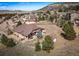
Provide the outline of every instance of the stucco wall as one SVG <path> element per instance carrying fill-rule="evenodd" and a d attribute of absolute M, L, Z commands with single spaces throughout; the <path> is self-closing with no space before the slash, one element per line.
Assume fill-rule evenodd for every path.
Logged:
<path fill-rule="evenodd" d="M 12 33 L 16 36 L 18 36 L 16 37 L 20 40 L 18 41 L 21 41 L 21 39 L 27 40 L 29 39 L 24 36 L 16 32 Z"/>

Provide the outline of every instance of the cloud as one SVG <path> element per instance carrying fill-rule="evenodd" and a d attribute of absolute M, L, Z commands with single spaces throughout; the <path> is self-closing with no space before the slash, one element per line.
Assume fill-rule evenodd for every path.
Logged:
<path fill-rule="evenodd" d="M 28 11 L 32 10 L 36 10 L 41 8 L 49 4 L 50 3 L 46 3 L 40 2 L 41 3 L 37 2 L 7 2 L 3 3 L 0 3 L 0 10 L 28 10 Z"/>
<path fill-rule="evenodd" d="M 0 6 L 1 11 L 3 9 L 7 9 L 7 6 Z"/>

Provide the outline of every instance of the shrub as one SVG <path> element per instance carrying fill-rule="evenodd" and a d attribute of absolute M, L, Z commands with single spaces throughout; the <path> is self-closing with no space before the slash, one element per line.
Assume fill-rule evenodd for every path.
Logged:
<path fill-rule="evenodd" d="M 48 14 L 51 14 L 49 10 L 45 12 Z"/>
<path fill-rule="evenodd" d="M 7 42 L 7 47 L 12 47 L 16 45 L 11 37 Z"/>
<path fill-rule="evenodd" d="M 59 26 L 62 27 L 63 27 L 66 21 L 64 19 L 60 19 L 62 20 L 59 20 Z"/>
<path fill-rule="evenodd" d="M 61 9 L 59 9 L 58 12 L 63 12 L 63 10 Z"/>
<path fill-rule="evenodd" d="M 7 44 L 7 40 L 8 38 L 3 34 L 1 37 L 1 43 L 5 45 Z"/>
<path fill-rule="evenodd" d="M 13 34 L 12 30 L 8 29 L 8 35 Z"/>
<path fill-rule="evenodd" d="M 53 45 L 54 43 L 49 35 L 48 35 L 44 37 L 46 38 L 45 39 L 42 44 L 42 50 L 44 50 L 48 52 L 50 52 L 50 50 L 54 48 Z"/>
<path fill-rule="evenodd" d="M 38 41 L 35 45 L 35 51 L 40 51 L 41 49 L 40 43 Z"/>
<path fill-rule="evenodd" d="M 52 16 L 50 16 L 49 21 L 53 22 L 54 21 L 54 17 Z"/>
<path fill-rule="evenodd" d="M 20 20 L 17 24 L 17 26 L 22 25 L 21 21 Z"/>
<path fill-rule="evenodd" d="M 1 43 L 8 47 L 12 47 L 16 45 L 12 38 L 6 38 L 8 37 L 3 34 L 1 38 Z"/>
<path fill-rule="evenodd" d="M 66 39 L 73 40 L 76 36 L 76 34 L 74 30 L 73 26 L 70 22 L 66 22 L 63 27 L 64 35 Z"/>

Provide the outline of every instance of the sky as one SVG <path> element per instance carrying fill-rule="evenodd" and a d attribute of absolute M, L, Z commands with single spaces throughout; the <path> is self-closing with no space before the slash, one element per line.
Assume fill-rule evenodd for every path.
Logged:
<path fill-rule="evenodd" d="M 42 8 L 48 5 L 48 4 L 52 4 L 54 2 L 0 2 L 0 10 L 23 10 L 28 11 L 37 10 Z"/>

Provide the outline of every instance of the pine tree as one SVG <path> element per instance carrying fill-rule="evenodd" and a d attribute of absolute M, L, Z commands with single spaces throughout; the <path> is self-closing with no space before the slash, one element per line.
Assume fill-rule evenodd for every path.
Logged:
<path fill-rule="evenodd" d="M 38 41 L 35 45 L 35 51 L 40 51 L 41 49 L 40 43 Z"/>
<path fill-rule="evenodd" d="M 76 36 L 76 34 L 72 25 L 70 22 L 66 22 L 63 27 L 64 35 L 65 33 L 65 38 L 70 39 L 68 40 L 73 40 Z"/>
<path fill-rule="evenodd" d="M 53 49 L 53 45 L 54 43 L 49 35 L 48 34 L 45 38 L 45 39 L 42 44 L 42 50 L 44 50 L 48 52 L 50 52 L 51 49 Z"/>
<path fill-rule="evenodd" d="M 20 20 L 17 24 L 17 26 L 21 25 L 22 24 Z"/>
<path fill-rule="evenodd" d="M 12 47 L 16 45 L 12 38 L 9 38 L 3 34 L 1 38 L 0 39 L 1 39 L 1 43 L 8 47 Z"/>
<path fill-rule="evenodd" d="M 51 14 L 49 10 L 46 12 L 46 13 L 50 15 Z"/>
<path fill-rule="evenodd" d="M 50 16 L 49 21 L 53 22 L 54 19 L 53 16 Z"/>

